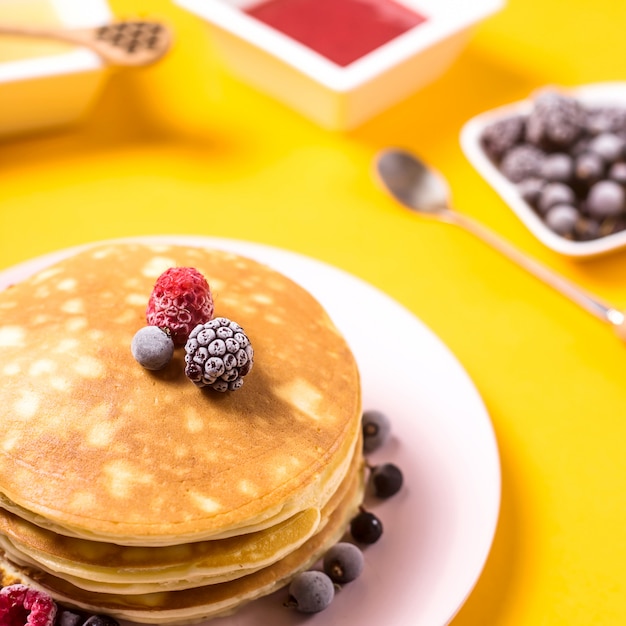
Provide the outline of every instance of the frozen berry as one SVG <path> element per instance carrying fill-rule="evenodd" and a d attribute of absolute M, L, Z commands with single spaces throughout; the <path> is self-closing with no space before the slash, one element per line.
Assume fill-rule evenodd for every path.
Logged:
<path fill-rule="evenodd" d="M 574 168 L 574 162 L 570 155 L 563 153 L 554 153 L 547 156 L 543 162 L 541 170 L 542 177 L 549 181 L 566 183 L 572 179 Z"/>
<path fill-rule="evenodd" d="M 551 230 L 560 235 L 568 235 L 572 233 L 578 218 L 579 214 L 578 210 L 573 206 L 565 204 L 557 204 L 549 209 L 545 216 L 545 223 Z"/>
<path fill-rule="evenodd" d="M 183 346 L 192 330 L 196 325 L 212 320 L 214 307 L 212 296 L 209 285 L 203 275 L 194 268 L 188 267 L 175 267 L 167 270 L 157 279 L 149 299 L 146 315 L 148 325 L 166 328 L 170 331 L 175 346 Z"/>
<path fill-rule="evenodd" d="M 600 180 L 604 174 L 605 164 L 600 156 L 591 152 L 585 152 L 576 157 L 574 168 L 575 179 L 587 186 L 589 186 Z"/>
<path fill-rule="evenodd" d="M 28 587 L 22 584 L 14 584 L 3 588 L 0 592 L 0 625 L 5 626 L 50 626 L 54 624 L 57 608 L 56 604 L 47 593 Z"/>
<path fill-rule="evenodd" d="M 396 494 L 401 488 L 403 484 L 403 475 L 400 469 L 395 465 L 391 463 L 385 463 L 372 468 L 370 478 L 370 482 L 373 487 L 375 495 L 380 498 L 388 498 Z"/>
<path fill-rule="evenodd" d="M 378 541 L 382 535 L 383 531 L 383 527 L 381 521 L 373 513 L 362 510 L 351 520 L 350 527 L 351 534 L 355 541 L 364 544 L 372 544 Z"/>
<path fill-rule="evenodd" d="M 601 236 L 600 230 L 600 226 L 597 220 L 587 217 L 579 216 L 574 226 L 574 235 L 577 241 L 587 241 L 596 239 Z"/>
<path fill-rule="evenodd" d="M 626 186 L 626 162 L 615 162 L 610 168 L 608 173 L 608 177 L 623 186 Z"/>
<path fill-rule="evenodd" d="M 542 190 L 546 184 L 544 180 L 540 178 L 527 178 L 517 184 L 517 189 L 523 199 L 532 206 L 536 206 Z"/>
<path fill-rule="evenodd" d="M 500 160 L 510 149 L 522 141 L 524 133 L 525 123 L 525 118 L 522 116 L 514 116 L 493 122 L 484 129 L 481 136 L 483 147 L 488 155 L 496 162 Z"/>
<path fill-rule="evenodd" d="M 512 182 L 518 183 L 527 178 L 540 176 L 541 170 L 545 156 L 544 152 L 535 147 L 528 144 L 521 144 L 508 151 L 503 158 L 500 166 L 503 174 Z"/>
<path fill-rule="evenodd" d="M 325 609 L 330 605 L 334 598 L 335 591 L 334 584 L 327 574 L 321 571 L 311 570 L 297 574 L 290 584 L 289 589 L 289 595 L 291 603 L 298 611 L 305 613 L 316 613 Z"/>
<path fill-rule="evenodd" d="M 590 215 L 600 218 L 614 216 L 618 215 L 624 211 L 626 204 L 626 193 L 623 188 L 617 182 L 609 180 L 604 180 L 596 183 L 592 186 L 587 197 L 586 207 Z"/>
<path fill-rule="evenodd" d="M 612 133 L 602 133 L 591 140 L 588 147 L 589 151 L 601 157 L 605 162 L 610 163 L 615 161 L 624 155 L 625 142 L 622 138 Z"/>
<path fill-rule="evenodd" d="M 527 120 L 526 129 L 526 138 L 533 144 L 544 149 L 561 149 L 571 147 L 582 133 L 586 120 L 586 115 L 583 107 L 575 98 L 564 95 L 550 89 L 540 93 L 535 97 L 532 110 Z"/>
<path fill-rule="evenodd" d="M 159 370 L 165 367 L 170 361 L 174 352 L 174 342 L 167 332 L 160 328 L 155 326 L 146 326 L 137 331 L 132 340 L 131 345 L 131 351 L 134 358 L 145 368 L 151 370 Z"/>
<path fill-rule="evenodd" d="M 362 552 L 356 545 L 346 542 L 339 542 L 328 550 L 323 559 L 323 564 L 324 570 L 334 583 L 344 584 L 352 581 L 359 577 L 363 570 L 364 566 L 364 557 Z"/>
<path fill-rule="evenodd" d="M 66 608 L 60 608 L 57 615 L 55 626 L 81 626 L 84 624 L 86 617 L 81 614 Z"/>
<path fill-rule="evenodd" d="M 558 204 L 573 204 L 575 201 L 575 195 L 571 187 L 562 183 L 548 183 L 543 189 L 537 202 L 537 207 L 541 213 L 545 214 L 552 207 Z"/>
<path fill-rule="evenodd" d="M 109 616 L 103 615 L 93 615 L 84 622 L 83 626 L 119 626 L 119 622 L 115 619 Z"/>
<path fill-rule="evenodd" d="M 236 323 L 224 317 L 219 317 L 205 323 L 197 325 L 190 334 L 185 346 L 185 374 L 199 387 L 207 386 L 218 391 L 238 390 L 243 384 L 243 379 L 252 369 L 254 352 L 251 344 L 242 327 Z"/>
<path fill-rule="evenodd" d="M 365 452 L 372 452 L 380 447 L 385 443 L 389 436 L 391 431 L 391 423 L 387 415 L 377 410 L 368 410 L 363 413 L 362 418 L 363 448 Z"/>
<path fill-rule="evenodd" d="M 592 109 L 589 113 L 586 124 L 587 130 L 594 135 L 607 132 L 616 133 L 622 133 L 626 132 L 626 108 L 610 106 L 600 107 Z"/>

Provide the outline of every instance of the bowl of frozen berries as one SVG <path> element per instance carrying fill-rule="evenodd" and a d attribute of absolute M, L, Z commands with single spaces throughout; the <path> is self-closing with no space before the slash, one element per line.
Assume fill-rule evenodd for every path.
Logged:
<path fill-rule="evenodd" d="M 467 122 L 461 132 L 461 145 L 468 160 L 491 185 L 525 225 L 544 245 L 562 254 L 572 257 L 584 257 L 609 252 L 626 246 L 626 82 L 592 84 L 572 89 L 545 87 L 536 91 L 526 100 L 497 108 L 477 116 Z"/>

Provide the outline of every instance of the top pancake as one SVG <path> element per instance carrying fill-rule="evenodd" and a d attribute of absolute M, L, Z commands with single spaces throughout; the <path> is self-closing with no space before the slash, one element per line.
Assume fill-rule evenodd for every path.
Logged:
<path fill-rule="evenodd" d="M 0 505 L 35 523 L 63 533 L 129 545 L 167 545 L 234 535 L 266 528 L 306 508 L 321 508 L 345 476 L 356 444 L 360 425 L 360 390 L 357 366 L 348 346 L 316 299 L 288 278 L 252 260 L 222 251 L 172 246 L 114 243 L 91 247 L 48 268 L 25 281 L 0 292 L 0 370 L 4 379 L 0 392 L 0 491 L 3 495 Z M 254 366 L 239 391 L 223 393 L 200 390 L 184 376 L 183 351 L 177 349 L 173 361 L 161 372 L 145 371 L 130 354 L 130 339 L 145 322 L 145 308 L 157 276 L 172 266 L 193 266 L 206 276 L 215 300 L 215 315 L 227 317 L 243 326 L 255 350 Z"/>

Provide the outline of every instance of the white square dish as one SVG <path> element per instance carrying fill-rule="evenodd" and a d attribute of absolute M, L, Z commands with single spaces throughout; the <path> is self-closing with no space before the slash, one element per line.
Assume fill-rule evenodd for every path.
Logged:
<path fill-rule="evenodd" d="M 41 46 L 42 53 L 36 52 L 23 58 L 0 57 L 0 136 L 7 136 L 70 124 L 80 118 L 94 101 L 102 86 L 106 75 L 106 67 L 97 55 L 89 49 L 69 46 L 51 54 L 46 46 Z M 102 0 L 0 0 L 2 13 L 16 23 L 33 15 L 49 14 L 54 17 L 57 25 L 75 28 L 98 26 L 111 20 L 111 14 L 107 3 Z"/>
<path fill-rule="evenodd" d="M 481 138 L 486 128 L 494 122 L 517 115 L 526 115 L 532 110 L 533 102 L 531 98 L 525 100 L 499 107 L 478 115 L 467 122 L 463 127 L 460 134 L 460 142 L 464 153 L 470 162 L 508 205 L 527 228 L 547 247 L 561 254 L 571 257 L 589 257 L 626 247 L 626 230 L 617 232 L 595 239 L 584 241 L 571 240 L 555 233 L 548 227 L 534 209 L 522 198 L 515 185 L 502 174 L 481 145 Z M 576 88 L 558 90 L 567 95 L 574 97 L 587 107 L 600 107 L 611 106 L 626 107 L 626 82 L 608 82 L 584 85 Z"/>
<path fill-rule="evenodd" d="M 174 0 L 177 4 L 204 19 L 209 24 L 211 37 L 234 73 L 247 82 L 278 99 L 324 127 L 334 130 L 346 130 L 358 125 L 432 81 L 445 71 L 462 49 L 476 24 L 501 8 L 505 0 L 398 0 L 397 4 L 414 11 L 427 19 L 423 22 L 345 66 L 338 65 L 312 49 L 246 13 L 258 0 Z"/>

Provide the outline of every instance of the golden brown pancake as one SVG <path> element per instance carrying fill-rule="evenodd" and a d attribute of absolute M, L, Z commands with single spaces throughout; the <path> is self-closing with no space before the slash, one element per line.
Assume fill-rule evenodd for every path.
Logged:
<path fill-rule="evenodd" d="M 220 251 L 134 244 L 113 244 L 86 250 L 0 293 L 0 347 L 2 351 L 3 384 L 0 393 L 0 416 L 5 427 L 0 434 L 0 491 L 5 498 L 1 505 L 36 523 L 70 534 L 131 545 L 164 545 L 224 537 L 269 527 L 307 508 L 323 506 L 345 475 L 359 429 L 360 397 L 357 366 L 347 344 L 317 301 L 288 278 L 251 260 Z M 144 369 L 131 358 L 129 346 L 134 333 L 144 324 L 147 301 L 157 276 L 170 266 L 194 266 L 206 276 L 214 294 L 216 315 L 230 318 L 244 327 L 255 349 L 255 364 L 242 389 L 226 394 L 199 391 L 184 375 L 180 350 L 165 370 L 155 373 Z"/>
<path fill-rule="evenodd" d="M 320 557 L 343 533 L 363 496 L 360 430 L 361 400 L 358 368 L 349 347 L 320 304 L 311 295 L 285 276 L 255 261 L 220 250 L 117 242 L 88 247 L 0 293 L 0 348 L 2 352 L 0 402 L 0 542 L 5 570 L 47 590 L 64 603 L 137 621 L 174 624 L 191 622 L 232 611 L 240 604 L 273 591 Z M 181 349 L 166 368 L 156 373 L 142 368 L 131 356 L 130 344 L 135 332 L 145 325 L 146 304 L 158 275 L 172 266 L 194 267 L 204 274 L 212 289 L 216 314 L 241 324 L 254 347 L 254 365 L 240 390 L 225 393 L 199 389 L 185 377 Z"/>

